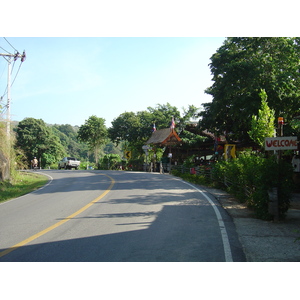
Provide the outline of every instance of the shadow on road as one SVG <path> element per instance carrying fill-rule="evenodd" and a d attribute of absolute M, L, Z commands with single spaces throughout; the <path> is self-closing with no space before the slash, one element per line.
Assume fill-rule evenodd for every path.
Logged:
<path fill-rule="evenodd" d="M 115 218 L 117 222 L 114 226 L 122 226 L 122 232 L 86 237 L 78 238 L 42 243 L 37 239 L 33 245 L 28 245 L 21 247 L 1 258 L 0 261 L 35 262 L 220 262 L 224 261 L 223 245 L 218 227 L 215 218 L 208 220 L 205 216 L 211 214 L 211 207 L 207 206 L 183 205 L 166 205 L 157 215 L 156 219 L 152 222 L 147 222 L 147 217 L 153 216 L 154 212 L 119 214 L 102 214 L 92 217 L 98 219 L 100 224 L 101 219 L 108 218 Z M 237 237 L 232 237 L 231 241 L 233 252 L 234 261 L 245 261 L 242 249 Z M 138 230 L 126 231 L 126 227 L 133 224 L 138 225 L 142 228 Z M 139 217 L 140 222 L 136 222 L 136 217 Z M 177 222 L 169 222 L 175 218 Z M 121 221 L 126 218 L 126 222 Z"/>
<path fill-rule="evenodd" d="M 174 184 L 174 177 L 158 174 L 130 172 L 114 172 L 55 171 L 57 176 L 62 172 L 62 178 L 54 179 L 52 184 L 43 189 L 33 192 L 37 195 L 48 193 L 69 192 L 88 190 L 107 189 L 111 181 L 108 177 L 100 174 L 106 174 L 114 178 L 116 182 L 111 193 L 115 193 L 113 197 L 94 203 L 95 207 L 88 215 L 79 215 L 71 219 L 60 227 L 61 232 L 55 241 L 45 242 L 48 233 L 38 238 L 29 244 L 21 247 L 2 257 L 0 261 L 67 262 L 144 262 L 148 261 L 171 262 L 221 262 L 225 260 L 223 245 L 219 225 L 212 207 L 207 201 L 196 196 L 197 192 L 189 188 L 182 192 L 183 184 Z M 224 221 L 228 228 L 233 259 L 235 261 L 246 261 L 232 222 L 226 215 Z M 121 204 L 132 204 L 138 211 L 119 212 L 113 209 L 115 203 L 117 208 Z M 91 222 L 95 229 L 94 236 L 86 236 L 81 227 L 86 222 Z M 111 211 L 105 212 L 96 208 L 107 201 L 110 205 Z M 136 189 L 133 193 L 124 193 L 118 198 L 119 192 Z M 109 231 L 101 231 L 101 226 L 107 226 Z M 156 203 L 160 207 L 159 211 L 155 211 Z M 149 205 L 149 210 L 145 211 L 145 205 Z M 6 249 L 0 249 L 1 253 Z"/>

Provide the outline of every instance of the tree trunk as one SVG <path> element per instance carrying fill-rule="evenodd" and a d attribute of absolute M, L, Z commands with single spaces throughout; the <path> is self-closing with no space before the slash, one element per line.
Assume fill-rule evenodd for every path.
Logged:
<path fill-rule="evenodd" d="M 0 181 L 10 180 L 10 170 L 9 161 L 4 155 L 2 151 L 0 149 Z"/>

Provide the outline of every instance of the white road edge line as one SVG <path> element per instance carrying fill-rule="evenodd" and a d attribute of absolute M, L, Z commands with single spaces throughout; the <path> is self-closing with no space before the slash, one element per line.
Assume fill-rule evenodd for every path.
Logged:
<path fill-rule="evenodd" d="M 38 189 L 26 194 L 13 199 L 8 200 L 1 203 L 0 204 L 1 205 L 7 204 L 8 203 L 19 199 L 26 196 L 27 195 L 33 193 L 42 189 L 46 187 L 52 183 L 53 179 L 53 177 L 45 173 L 41 172 L 37 172 L 39 171 L 35 172 L 38 173 L 48 177 L 49 179 L 48 183 Z"/>
<path fill-rule="evenodd" d="M 222 217 L 218 208 L 214 202 L 202 191 L 196 187 L 189 183 L 182 180 L 180 180 L 184 183 L 192 187 L 203 195 L 208 201 L 214 210 L 215 214 L 216 214 L 219 225 L 219 226 L 221 233 L 224 250 L 225 257 L 225 261 L 228 262 L 233 262 L 232 254 L 228 236 Z"/>
<path fill-rule="evenodd" d="M 43 189 L 52 183 L 53 179 L 53 177 L 45 173 L 41 172 L 35 172 L 41 174 L 48 177 L 49 179 L 48 183 L 38 189 L 34 191 L 32 191 L 32 193 L 40 190 Z"/>

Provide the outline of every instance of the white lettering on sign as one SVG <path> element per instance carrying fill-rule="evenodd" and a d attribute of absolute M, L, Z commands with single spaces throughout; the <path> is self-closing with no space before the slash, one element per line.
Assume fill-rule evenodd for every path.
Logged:
<path fill-rule="evenodd" d="M 297 137 L 277 137 L 273 138 L 265 138 L 265 150 L 290 150 L 297 149 Z"/>

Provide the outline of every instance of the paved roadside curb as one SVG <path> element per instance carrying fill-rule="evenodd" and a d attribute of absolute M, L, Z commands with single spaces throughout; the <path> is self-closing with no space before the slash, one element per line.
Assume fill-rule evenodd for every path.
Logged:
<path fill-rule="evenodd" d="M 286 220 L 279 222 L 264 221 L 256 218 L 253 213 L 245 205 L 240 203 L 227 193 L 225 191 L 201 186 L 205 190 L 213 196 L 225 208 L 229 215 L 233 218 L 235 226 L 247 260 L 249 262 L 300 262 L 300 241 L 295 241 L 296 238 L 300 237 L 300 194 L 295 194 L 291 202 L 291 208 L 288 210 Z"/>

